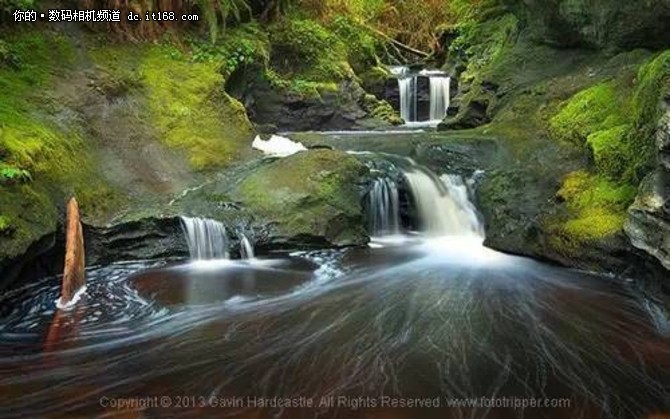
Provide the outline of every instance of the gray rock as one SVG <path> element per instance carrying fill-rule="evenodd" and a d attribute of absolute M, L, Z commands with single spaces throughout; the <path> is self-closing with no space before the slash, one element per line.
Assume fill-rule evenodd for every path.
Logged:
<path fill-rule="evenodd" d="M 648 176 L 643 182 L 635 202 L 629 210 L 629 216 L 625 225 L 625 231 L 634 246 L 648 253 L 660 261 L 666 268 L 670 270 L 670 172 L 660 169 Z"/>

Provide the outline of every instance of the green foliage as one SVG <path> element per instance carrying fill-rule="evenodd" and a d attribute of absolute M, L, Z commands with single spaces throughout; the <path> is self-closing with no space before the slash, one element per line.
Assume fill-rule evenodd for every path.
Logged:
<path fill-rule="evenodd" d="M 273 69 L 270 67 L 265 70 L 265 77 L 273 88 L 291 93 L 303 98 L 320 98 L 323 92 L 336 92 L 338 89 L 338 84 L 330 82 L 319 82 L 309 81 L 297 78 L 289 79 L 284 78 Z"/>
<path fill-rule="evenodd" d="M 348 59 L 354 69 L 359 72 L 378 64 L 377 51 L 380 47 L 380 42 L 376 36 L 365 26 L 357 23 L 354 19 L 348 16 L 339 15 L 334 18 L 329 26 L 333 32 L 347 47 Z"/>
<path fill-rule="evenodd" d="M 251 8 L 248 0 L 196 0 L 196 3 L 204 17 L 209 29 L 210 38 L 211 44 L 216 44 L 221 30 L 226 28 L 227 23 L 230 19 L 238 23 L 243 19 L 244 14 L 251 14 Z"/>
<path fill-rule="evenodd" d="M 31 176 L 29 171 L 6 165 L 0 163 L 0 185 L 5 184 L 10 184 L 20 182 L 28 182 L 32 180 L 32 176 Z"/>
<path fill-rule="evenodd" d="M 457 0 L 450 3 L 452 25 L 449 29 L 458 35 L 449 46 L 449 53 L 455 57 L 463 57 L 468 59 L 471 73 L 484 68 L 489 64 L 499 59 L 504 49 L 515 39 L 519 29 L 517 17 L 500 7 L 498 0 L 484 0 L 480 1 L 466 0 Z"/>
<path fill-rule="evenodd" d="M 0 215 L 0 235 L 4 235 L 10 232 L 12 228 L 11 225 L 11 221 L 9 217 L 2 215 Z"/>
<path fill-rule="evenodd" d="M 323 82 L 338 81 L 353 74 L 347 62 L 347 50 L 342 41 L 325 27 L 314 21 L 306 19 L 284 19 L 271 27 L 269 36 L 272 42 L 271 63 L 276 72 L 284 78 L 292 78 L 315 82 Z"/>
<path fill-rule="evenodd" d="M 7 13 L 17 9 L 23 10 L 32 9 L 36 8 L 37 0 L 0 0 L 0 12 L 4 12 Z"/>
<path fill-rule="evenodd" d="M 195 62 L 220 63 L 223 76 L 227 78 L 235 71 L 242 66 L 258 63 L 266 66 L 269 61 L 269 42 L 265 33 L 255 24 L 248 24 L 226 31 L 220 41 L 215 44 L 209 42 L 205 43 L 199 40 L 193 38 L 189 39 L 189 45 L 191 52 L 191 60 Z"/>

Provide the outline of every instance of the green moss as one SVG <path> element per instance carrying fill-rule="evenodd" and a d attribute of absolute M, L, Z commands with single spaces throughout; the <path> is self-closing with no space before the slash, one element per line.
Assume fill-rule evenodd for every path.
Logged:
<path fill-rule="evenodd" d="M 384 67 L 380 66 L 372 66 L 359 76 L 362 81 L 364 85 L 382 85 L 391 77 L 391 73 Z"/>
<path fill-rule="evenodd" d="M 342 230 L 349 234 L 353 231 L 362 235 L 361 204 L 356 186 L 366 169 L 359 161 L 343 152 L 327 150 L 315 150 L 300 153 L 274 162 L 260 168 L 253 174 L 242 182 L 238 189 L 239 196 L 247 207 L 269 219 L 275 221 L 280 231 L 287 236 L 306 235 L 339 235 Z M 341 231 L 332 234 L 333 223 L 341 224 Z M 337 242 L 338 237 L 329 237 Z"/>
<path fill-rule="evenodd" d="M 663 109 L 661 105 L 662 100 L 670 95 L 670 49 L 649 60 L 645 65 L 641 66 L 637 76 L 637 84 L 633 96 L 633 110 L 634 124 L 628 139 L 630 149 L 635 153 L 628 165 L 627 177 L 639 181 L 647 173 L 649 168 L 654 161 L 654 140 L 658 122 L 662 115 Z"/>
<path fill-rule="evenodd" d="M 347 48 L 341 40 L 325 27 L 315 21 L 306 19 L 287 18 L 270 28 L 270 38 L 272 43 L 271 62 L 273 68 L 286 78 L 297 78 L 309 81 L 320 82 L 328 82 L 342 79 L 353 74 L 347 60 Z"/>
<path fill-rule="evenodd" d="M 502 64 L 503 60 L 514 45 L 519 33 L 519 20 L 512 14 L 504 13 L 483 21 L 469 20 L 462 21 L 456 28 L 459 34 L 456 40 L 450 45 L 449 54 L 454 58 L 458 57 L 467 59 L 468 63 L 467 70 L 462 76 L 466 80 L 474 81 L 484 78 Z"/>
<path fill-rule="evenodd" d="M 224 92 L 224 78 L 218 71 L 218 64 L 211 62 L 196 63 L 172 59 L 162 48 L 157 47 L 149 50 L 143 58 L 140 67 L 143 82 L 147 88 L 150 108 L 161 139 L 170 147 L 182 149 L 188 153 L 190 162 L 195 169 L 206 169 L 225 166 L 238 156 L 253 134 L 243 106 Z"/>
<path fill-rule="evenodd" d="M 619 93 L 615 82 L 611 81 L 598 84 L 580 92 L 564 103 L 558 113 L 551 119 L 549 124 L 552 135 L 558 140 L 572 143 L 579 146 L 583 145 L 592 134 L 612 129 L 614 127 L 619 127 L 629 122 L 630 114 L 625 96 Z"/>
<path fill-rule="evenodd" d="M 337 90 L 337 84 L 342 80 L 353 77 L 354 73 L 348 62 L 348 50 L 344 43 L 339 37 L 324 26 L 315 21 L 296 17 L 286 17 L 269 28 L 269 35 L 272 45 L 270 57 L 270 65 L 266 70 L 266 77 L 273 87 L 304 97 L 319 97 L 321 92 L 325 90 Z"/>
<path fill-rule="evenodd" d="M 600 239 L 622 230 L 626 216 L 626 211 L 636 195 L 636 188 L 628 185 L 620 185 L 612 182 L 602 176 L 594 175 L 584 171 L 576 171 L 567 176 L 558 194 L 566 203 L 569 213 L 569 217 L 553 225 L 550 229 L 558 235 L 563 243 L 571 242 L 575 245 L 582 242 Z"/>
<path fill-rule="evenodd" d="M 658 122 L 662 114 L 661 101 L 670 91 L 670 51 L 666 51 L 640 66 L 634 81 L 630 82 L 627 76 L 621 76 L 616 79 L 598 84 L 579 93 L 563 104 L 560 110 L 550 121 L 549 125 L 554 138 L 580 145 L 587 143 L 591 148 L 598 172 L 615 181 L 633 184 L 638 184 L 653 162 L 654 148 L 654 137 Z"/>
<path fill-rule="evenodd" d="M 359 24 L 350 17 L 344 16 L 336 16 L 330 24 L 329 27 L 338 38 L 342 42 L 346 45 L 348 61 L 357 73 L 365 70 L 378 64 L 378 59 L 376 53 L 380 47 L 378 37 L 373 34 L 366 26 Z"/>
<path fill-rule="evenodd" d="M 363 98 L 362 108 L 369 112 L 371 116 L 380 120 L 387 122 L 392 125 L 402 125 L 404 122 L 399 115 L 387 101 L 378 99 L 373 95 L 366 94 Z"/>
<path fill-rule="evenodd" d="M 626 171 L 627 167 L 630 163 L 627 159 L 631 153 L 630 146 L 627 141 L 632 127 L 628 124 L 625 124 L 593 133 L 588 136 L 587 142 L 592 150 L 597 170 L 605 176 L 611 179 L 618 179 L 622 177 Z"/>

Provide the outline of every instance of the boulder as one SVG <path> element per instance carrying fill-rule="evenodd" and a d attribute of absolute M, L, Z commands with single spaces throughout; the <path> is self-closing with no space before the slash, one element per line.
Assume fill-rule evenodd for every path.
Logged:
<path fill-rule="evenodd" d="M 262 67 L 247 68 L 243 74 L 235 74 L 226 85 L 226 90 L 243 103 L 252 122 L 259 126 L 271 126 L 278 131 L 319 131 L 364 130 L 391 126 L 398 117 L 392 114 L 390 119 L 366 106 L 366 91 L 354 80 L 345 80 L 338 83 L 314 83 L 297 86 L 274 86 L 265 78 Z"/>
<path fill-rule="evenodd" d="M 364 227 L 361 199 L 363 178 L 367 171 L 366 167 L 356 159 L 343 152 L 324 149 L 318 149 L 302 152 L 286 158 L 273 161 L 259 168 L 239 183 L 234 194 L 254 217 L 270 225 L 271 246 L 285 248 L 365 245 L 368 240 Z"/>

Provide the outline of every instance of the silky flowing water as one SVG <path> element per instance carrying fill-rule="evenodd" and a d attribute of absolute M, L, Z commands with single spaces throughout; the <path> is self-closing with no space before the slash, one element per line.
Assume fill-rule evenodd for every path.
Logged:
<path fill-rule="evenodd" d="M 418 231 L 402 231 L 402 241 L 376 240 L 370 248 L 292 254 L 271 259 L 257 258 L 244 261 L 202 260 L 190 263 L 136 262 L 89 269 L 87 294 L 73 311 L 55 313 L 58 278 L 49 278 L 4 295 L 0 304 L 0 417 L 87 417 L 131 412 L 138 417 L 205 417 L 480 418 L 641 418 L 670 409 L 670 327 L 661 303 L 628 280 L 565 269 L 493 251 L 482 246 L 484 234 L 462 178 L 436 175 L 426 169 L 411 166 L 402 172 L 422 219 Z M 373 192 L 388 205 L 376 215 L 380 235 L 399 236 L 396 202 L 396 186 L 386 177 Z M 143 400 L 143 406 L 119 407 L 119 401 Z M 518 408 L 532 399 L 548 405 Z"/>

